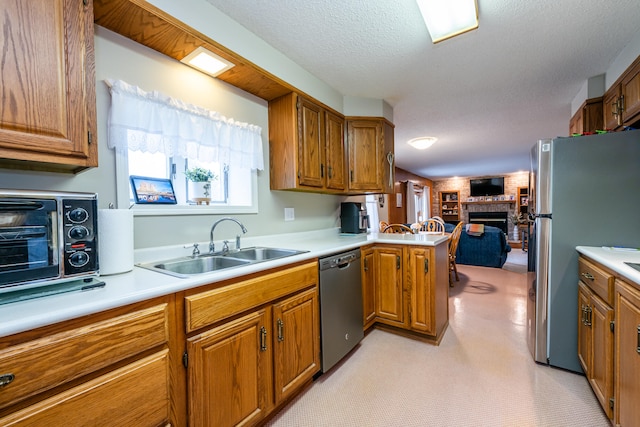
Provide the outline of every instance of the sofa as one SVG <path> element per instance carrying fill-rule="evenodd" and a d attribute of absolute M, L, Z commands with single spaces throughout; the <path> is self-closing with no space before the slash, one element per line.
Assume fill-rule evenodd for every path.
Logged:
<path fill-rule="evenodd" d="M 500 228 L 489 226 L 484 226 L 484 232 L 480 235 L 473 235 L 468 233 L 465 226 L 461 234 L 456 254 L 456 264 L 460 264 L 501 268 L 506 261 L 508 252 L 512 250 L 507 241 L 505 235 Z M 445 232 L 452 232 L 455 226 L 456 225 L 445 223 Z"/>

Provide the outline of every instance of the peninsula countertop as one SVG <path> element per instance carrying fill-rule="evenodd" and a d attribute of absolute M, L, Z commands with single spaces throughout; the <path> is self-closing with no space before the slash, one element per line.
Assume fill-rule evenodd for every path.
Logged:
<path fill-rule="evenodd" d="M 169 294 L 290 264 L 333 254 L 374 243 L 432 246 L 444 244 L 448 241 L 448 235 L 422 234 L 411 235 L 397 234 L 341 234 L 338 228 L 268 236 L 246 237 L 242 238 L 242 247 L 261 246 L 302 250 L 307 252 L 293 256 L 226 269 L 187 278 L 178 278 L 135 266 L 132 271 L 120 274 L 102 276 L 98 279 L 105 283 L 104 287 L 85 291 L 66 293 L 12 303 L 0 306 L 0 337 L 6 336 L 44 326 L 84 316 Z M 134 255 L 134 264 L 165 260 L 190 255 L 191 248 L 181 245 L 135 250 Z M 197 242 L 203 247 L 207 247 L 208 242 Z"/>

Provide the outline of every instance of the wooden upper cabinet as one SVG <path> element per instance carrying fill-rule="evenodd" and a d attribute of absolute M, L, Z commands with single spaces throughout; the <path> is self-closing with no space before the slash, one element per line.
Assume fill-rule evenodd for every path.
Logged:
<path fill-rule="evenodd" d="M 592 133 L 603 128 L 603 99 L 602 97 L 587 99 L 580 108 L 575 113 L 570 122 L 570 135 L 577 134 Z"/>
<path fill-rule="evenodd" d="M 377 118 L 347 118 L 347 138 L 349 165 L 349 191 L 353 193 L 363 192 L 368 193 L 393 193 L 395 164 L 394 153 L 393 126 L 383 119 Z"/>
<path fill-rule="evenodd" d="M 620 98 L 620 85 L 614 85 L 607 91 L 603 97 L 603 122 L 605 130 L 613 130 L 619 127 L 622 123 L 622 118 L 618 111 L 618 107 Z"/>
<path fill-rule="evenodd" d="M 299 161 L 298 176 L 300 185 L 316 187 L 323 187 L 324 163 L 323 118 L 323 112 L 320 107 L 299 96 L 297 105 L 298 115 L 298 163 Z"/>
<path fill-rule="evenodd" d="M 13 0 L 2 4 L 3 17 L 0 23 L 0 44 L 4 53 L 0 66 L 0 164 L 5 167 L 75 172 L 97 165 L 95 78 L 93 19 L 93 2 L 84 2 L 80 0 Z"/>
<path fill-rule="evenodd" d="M 623 96 L 622 105 L 622 119 L 624 125 L 630 125 L 639 120 L 640 106 L 640 60 L 636 60 L 624 77 L 621 83 L 621 96 Z"/>
<path fill-rule="evenodd" d="M 326 188 L 343 191 L 347 188 L 346 181 L 346 164 L 345 141 L 345 119 L 326 110 L 325 115 L 326 166 L 327 164 L 326 179 Z"/>
<path fill-rule="evenodd" d="M 625 126 L 630 126 L 637 125 L 640 120 L 640 55 L 606 92 L 603 98 L 603 112 L 605 128 L 608 129 L 617 130 Z"/>
<path fill-rule="evenodd" d="M 271 190 L 298 190 L 336 193 L 345 191 L 345 170 L 344 119 L 310 100 L 293 92 L 269 102 L 269 129 Z"/>

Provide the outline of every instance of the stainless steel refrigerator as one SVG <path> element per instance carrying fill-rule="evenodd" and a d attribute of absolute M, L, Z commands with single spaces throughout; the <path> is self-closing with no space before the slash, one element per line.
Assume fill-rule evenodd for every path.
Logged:
<path fill-rule="evenodd" d="M 529 244 L 527 331 L 529 346 L 535 361 L 568 370 L 582 372 L 577 355 L 578 307 L 578 256 L 575 246 L 619 246 L 640 247 L 640 134 L 639 130 L 598 135 L 541 140 L 532 148 L 529 199 L 529 213 L 533 223 Z"/>

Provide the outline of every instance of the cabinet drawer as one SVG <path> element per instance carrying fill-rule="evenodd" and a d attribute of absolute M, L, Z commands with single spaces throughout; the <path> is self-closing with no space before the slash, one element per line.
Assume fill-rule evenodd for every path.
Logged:
<path fill-rule="evenodd" d="M 116 426 L 146 426 L 153 427 L 166 424 L 169 418 L 169 396 L 168 377 L 169 365 L 168 350 L 164 350 L 118 369 L 0 419 L 0 425 L 8 427 L 46 426 L 51 427 Z"/>
<path fill-rule="evenodd" d="M 591 290 L 611 306 L 613 306 L 613 291 L 614 279 L 613 275 L 599 268 L 594 264 L 581 256 L 579 259 L 579 277 Z"/>
<path fill-rule="evenodd" d="M 306 264 L 242 281 L 208 291 L 185 297 L 186 324 L 187 332 L 191 332 L 200 328 L 256 307 L 318 283 L 318 267 L 316 261 Z"/>
<path fill-rule="evenodd" d="M 13 375 L 14 380 L 0 390 L 0 408 L 47 390 L 164 343 L 168 341 L 168 304 L 160 304 L 155 306 L 87 325 L 12 346 L 0 351 L 0 375 Z"/>

